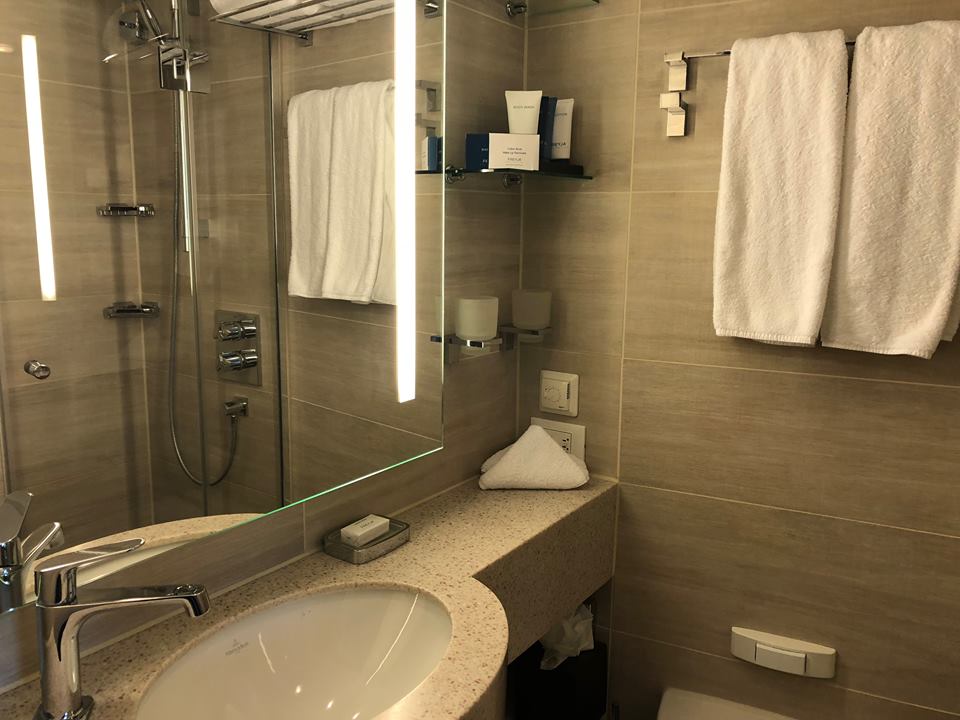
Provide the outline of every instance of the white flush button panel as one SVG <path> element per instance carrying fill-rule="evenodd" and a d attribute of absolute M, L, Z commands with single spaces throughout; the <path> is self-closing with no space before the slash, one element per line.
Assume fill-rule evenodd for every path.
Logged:
<path fill-rule="evenodd" d="M 585 426 L 539 418 L 531 418 L 531 424 L 543 427 L 547 432 L 566 452 L 584 460 L 585 444 Z"/>
<path fill-rule="evenodd" d="M 539 407 L 541 411 L 574 417 L 578 415 L 579 375 L 540 370 L 540 396 Z"/>
<path fill-rule="evenodd" d="M 834 648 L 745 628 L 733 627 L 731 637 L 731 651 L 734 656 L 760 666 L 796 675 L 820 678 L 831 678 L 835 676 L 836 652 Z"/>

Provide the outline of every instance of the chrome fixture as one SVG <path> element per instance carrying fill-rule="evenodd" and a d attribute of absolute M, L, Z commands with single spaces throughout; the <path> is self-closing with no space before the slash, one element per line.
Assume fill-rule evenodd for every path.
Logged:
<path fill-rule="evenodd" d="M 257 337 L 257 325 L 255 319 L 243 318 L 245 319 L 229 320 L 218 322 L 218 328 L 214 339 L 221 341 L 232 341 Z"/>
<path fill-rule="evenodd" d="M 257 386 L 262 385 L 262 371 L 260 367 L 262 352 L 260 334 L 261 321 L 259 315 L 237 311 L 217 310 L 214 319 L 215 329 L 214 337 L 217 347 L 217 369 L 221 379 Z M 245 344 L 236 347 L 241 340 Z"/>
<path fill-rule="evenodd" d="M 461 360 L 461 348 L 469 348 L 477 350 L 488 350 L 492 353 L 510 351 L 515 349 L 518 342 L 526 342 L 531 343 L 542 342 L 543 337 L 553 331 L 550 327 L 537 330 L 531 330 L 523 329 L 512 326 L 499 326 L 500 335 L 488 340 L 465 340 L 454 334 L 443 335 L 435 334 L 430 336 L 430 341 L 443 344 L 444 363 L 449 365 L 455 364 Z"/>
<path fill-rule="evenodd" d="M 212 16 L 210 20 L 224 24 L 288 36 L 310 43 L 313 31 L 348 21 L 360 20 L 393 9 L 395 0 L 344 0 L 332 7 L 317 7 L 328 0 L 301 0 L 293 5 L 286 0 L 251 0 L 238 7 Z M 442 16 L 442 0 L 424 0 L 423 17 L 430 19 Z M 246 14 L 244 19 L 237 19 Z"/>
<path fill-rule="evenodd" d="M 338 559 L 358 565 L 363 564 L 379 558 L 405 544 L 410 538 L 410 524 L 389 517 L 389 529 L 387 533 L 360 547 L 354 547 L 342 541 L 339 528 L 325 536 L 323 542 L 324 552 Z"/>
<path fill-rule="evenodd" d="M 130 318 L 136 319 L 141 318 L 157 318 L 160 314 L 160 307 L 158 303 L 154 302 L 146 302 L 141 304 L 128 301 L 119 301 L 103 309 L 103 316 L 107 319 Z"/>
<path fill-rule="evenodd" d="M 505 4 L 505 10 L 508 17 L 513 17 L 528 13 L 528 6 L 526 2 L 522 0 L 507 0 Z"/>
<path fill-rule="evenodd" d="M 6 611 L 23 605 L 24 589 L 24 581 L 30 577 L 31 566 L 43 552 L 63 545 L 63 535 L 60 523 L 55 522 L 40 526 L 24 539 L 20 538 L 28 510 L 33 497 L 31 493 L 24 491 L 16 491 L 5 496 L 0 502 L 0 611 Z"/>
<path fill-rule="evenodd" d="M 37 360 L 30 360 L 25 362 L 23 368 L 24 372 L 39 380 L 46 380 L 51 374 L 51 368 L 46 364 Z"/>
<path fill-rule="evenodd" d="M 249 403 L 248 398 L 241 396 L 236 396 L 224 403 L 224 415 L 233 418 L 240 416 L 246 417 L 248 415 Z"/>
<path fill-rule="evenodd" d="M 143 546 L 143 539 L 133 539 L 78 551 L 43 561 L 36 566 L 37 614 L 38 637 L 40 644 L 40 668 L 42 700 L 33 720 L 82 720 L 89 717 L 94 703 L 93 699 L 82 694 L 80 673 L 79 632 L 86 620 L 97 614 L 123 608 L 165 605 L 179 605 L 192 617 L 199 617 L 210 609 L 208 593 L 202 585 L 190 585 L 105 589 L 77 589 L 77 573 L 80 568 L 122 555 Z"/>
<path fill-rule="evenodd" d="M 235 372 L 258 367 L 259 359 L 256 349 L 247 349 L 249 350 L 229 351 L 219 353 L 218 360 L 218 372 L 227 371 Z"/>
<path fill-rule="evenodd" d="M 156 215 L 154 205 L 140 203 L 132 205 L 124 203 L 108 203 L 97 208 L 97 214 L 102 217 L 152 217 Z"/>

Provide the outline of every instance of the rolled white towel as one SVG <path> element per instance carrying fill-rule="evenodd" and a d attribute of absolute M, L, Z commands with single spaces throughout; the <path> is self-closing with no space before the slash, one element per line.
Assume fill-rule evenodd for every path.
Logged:
<path fill-rule="evenodd" d="M 479 483 L 480 489 L 547 489 L 556 490 L 577 488 L 589 481 L 589 472 L 584 461 L 563 451 L 541 426 L 532 425 L 514 444 L 498 452 L 483 463 Z"/>

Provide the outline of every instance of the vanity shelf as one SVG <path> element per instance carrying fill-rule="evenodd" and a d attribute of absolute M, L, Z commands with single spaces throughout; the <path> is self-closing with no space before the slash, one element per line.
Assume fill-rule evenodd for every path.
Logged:
<path fill-rule="evenodd" d="M 446 184 L 452 184 L 465 180 L 467 175 L 496 175 L 502 177 L 504 188 L 522 184 L 523 176 L 533 176 L 561 178 L 577 181 L 594 180 L 593 176 L 545 170 L 532 171 L 528 170 L 506 170 L 502 169 L 484 170 L 470 170 L 450 165 L 443 171 L 418 170 L 417 175 L 435 175 L 444 174 Z"/>

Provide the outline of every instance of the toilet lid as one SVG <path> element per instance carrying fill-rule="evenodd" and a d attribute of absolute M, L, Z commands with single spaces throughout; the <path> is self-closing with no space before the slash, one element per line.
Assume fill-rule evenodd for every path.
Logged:
<path fill-rule="evenodd" d="M 786 716 L 714 697 L 669 687 L 664 693 L 656 720 L 795 720 Z"/>

